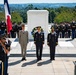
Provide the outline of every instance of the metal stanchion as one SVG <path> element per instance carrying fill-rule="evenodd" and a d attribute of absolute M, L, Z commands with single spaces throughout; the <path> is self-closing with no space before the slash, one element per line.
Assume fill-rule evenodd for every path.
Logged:
<path fill-rule="evenodd" d="M 75 66 L 74 69 L 74 75 L 76 75 L 76 61 L 73 62 Z"/>
<path fill-rule="evenodd" d="M 2 75 L 4 75 L 4 65 L 2 61 Z"/>
<path fill-rule="evenodd" d="M 2 70 L 1 66 L 2 67 L 1 65 L 2 61 L 0 59 L 0 75 L 1 75 L 1 70 L 2 72 L 1 68 Z"/>
<path fill-rule="evenodd" d="M 0 63 L 0 75 L 4 75 L 4 64 L 1 60 Z"/>
<path fill-rule="evenodd" d="M 2 75 L 3 75 L 3 69 L 4 71 L 3 63 L 2 61 Z"/>

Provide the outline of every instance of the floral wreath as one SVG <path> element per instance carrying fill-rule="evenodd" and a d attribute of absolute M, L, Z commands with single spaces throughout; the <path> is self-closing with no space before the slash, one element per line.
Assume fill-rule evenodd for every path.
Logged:
<path fill-rule="evenodd" d="M 33 28 L 31 33 L 34 38 L 34 34 L 37 32 L 37 28 L 40 27 L 41 28 L 41 32 L 43 33 L 44 32 L 42 28 L 41 27 L 42 26 L 36 26 L 38 27 Z"/>

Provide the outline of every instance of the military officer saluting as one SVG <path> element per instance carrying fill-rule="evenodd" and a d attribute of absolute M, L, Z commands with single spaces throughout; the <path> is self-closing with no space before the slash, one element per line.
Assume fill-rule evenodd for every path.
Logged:
<path fill-rule="evenodd" d="M 48 34 L 47 39 L 47 44 L 50 48 L 50 60 L 55 60 L 55 48 L 58 43 L 58 38 L 56 32 L 54 31 L 54 27 L 51 27 L 51 33 Z"/>
<path fill-rule="evenodd" d="M 41 60 L 42 56 L 42 53 L 44 41 L 44 34 L 45 33 L 41 32 L 41 27 L 40 26 L 36 29 L 39 30 L 35 33 L 34 38 L 34 43 L 36 46 L 36 53 L 37 61 Z"/>

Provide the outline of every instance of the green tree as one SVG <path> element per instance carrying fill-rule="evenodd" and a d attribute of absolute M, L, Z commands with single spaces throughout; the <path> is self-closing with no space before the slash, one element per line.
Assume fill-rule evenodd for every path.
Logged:
<path fill-rule="evenodd" d="M 72 19 L 76 21 L 76 11 L 72 11 L 74 12 L 71 14 L 73 14 L 73 18 Z"/>
<path fill-rule="evenodd" d="M 23 22 L 26 23 L 27 23 L 27 11 L 29 10 L 33 10 L 34 8 L 32 4 L 29 4 L 28 6 L 23 9 L 19 11 L 22 18 L 23 18 Z"/>
<path fill-rule="evenodd" d="M 53 23 L 54 21 L 55 15 L 56 17 L 55 11 L 51 11 L 50 16 L 49 14 L 51 22 Z"/>
<path fill-rule="evenodd" d="M 20 14 L 23 19 L 23 22 L 26 23 L 27 23 L 27 12 L 25 11 L 26 12 L 21 12 Z"/>
<path fill-rule="evenodd" d="M 0 12 L 0 21 L 5 20 L 5 16 L 3 12 Z"/>
<path fill-rule="evenodd" d="M 54 19 L 56 15 L 55 9 L 53 8 L 45 8 L 44 6 L 43 10 L 45 10 L 49 11 L 49 23 L 53 22 L 52 23 L 54 22 Z"/>
<path fill-rule="evenodd" d="M 35 8 L 32 6 L 34 5 L 30 4 L 24 9 L 29 10 L 31 10 Z"/>
<path fill-rule="evenodd" d="M 59 23 L 64 22 L 68 22 L 72 21 L 73 17 L 74 19 L 74 14 L 73 13 L 68 11 L 69 12 L 63 11 L 65 12 L 62 12 L 56 16 L 54 22 Z"/>
<path fill-rule="evenodd" d="M 12 22 L 16 22 L 17 23 L 23 21 L 23 20 L 19 13 L 17 12 L 12 12 L 11 15 Z"/>

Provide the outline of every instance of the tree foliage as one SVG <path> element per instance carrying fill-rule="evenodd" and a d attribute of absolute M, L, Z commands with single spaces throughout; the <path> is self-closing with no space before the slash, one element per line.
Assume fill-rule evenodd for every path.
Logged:
<path fill-rule="evenodd" d="M 60 9 L 63 11 L 59 11 L 61 12 L 57 14 L 54 20 L 54 22 L 58 23 L 65 22 L 72 22 L 70 21 L 75 20 L 76 22 L 76 11 L 72 9 L 67 8 L 67 9 L 64 10 Z"/>
<path fill-rule="evenodd" d="M 11 15 L 12 22 L 17 22 L 15 23 L 22 22 L 23 22 L 23 20 L 19 13 L 17 12 L 12 12 Z"/>
<path fill-rule="evenodd" d="M 31 4 L 26 5 L 28 6 L 25 5 L 24 7 L 16 8 L 11 7 L 11 16 L 12 22 L 17 22 L 17 23 L 22 21 L 26 23 L 27 23 L 27 11 L 30 10 L 48 10 L 49 14 L 49 18 L 48 16 L 49 20 L 49 23 L 53 22 L 51 23 L 55 22 L 57 23 L 66 22 L 72 22 L 70 21 L 75 20 L 76 22 L 76 6 L 71 8 L 72 7 L 66 7 L 62 6 L 58 8 L 54 8 L 48 7 L 50 8 L 45 7 L 41 8 L 43 7 L 39 8 L 41 7 L 35 7 Z M 4 11 L 2 10 L 0 10 L 0 21 L 5 20 L 5 18 Z M 2 9 L 1 6 L 0 9 Z"/>
<path fill-rule="evenodd" d="M 5 16 L 3 12 L 0 12 L 0 21 L 1 21 L 5 20 Z"/>
<path fill-rule="evenodd" d="M 11 14 L 11 18 L 12 22 L 16 22 L 17 23 L 23 21 L 23 20 L 19 13 L 15 12 L 12 12 Z M 5 21 L 5 16 L 4 12 L 0 12 L 0 21 Z"/>

